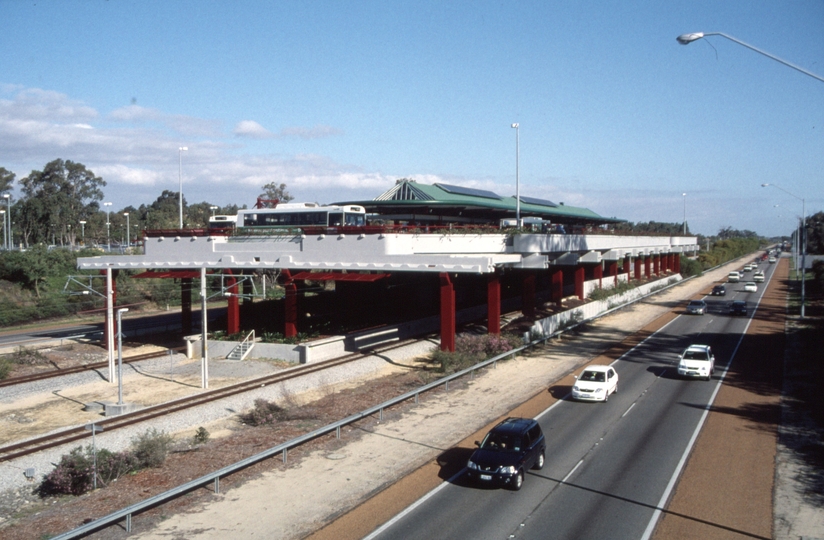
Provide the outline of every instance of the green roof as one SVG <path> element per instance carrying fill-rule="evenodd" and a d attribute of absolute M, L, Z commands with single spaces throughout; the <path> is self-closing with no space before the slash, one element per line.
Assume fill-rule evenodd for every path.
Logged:
<path fill-rule="evenodd" d="M 397 180 L 396 185 L 373 200 L 340 202 L 334 204 L 356 204 L 365 207 L 368 212 L 379 214 L 423 214 L 430 216 L 456 217 L 461 216 L 469 220 L 495 220 L 503 218 L 514 218 L 516 211 L 516 197 L 503 197 L 489 191 L 440 183 L 432 184 L 421 184 L 409 179 Z M 621 222 L 625 220 L 603 217 L 589 209 L 565 205 L 561 203 L 521 196 L 520 211 L 521 217 L 540 217 L 554 222 L 600 224 Z"/>

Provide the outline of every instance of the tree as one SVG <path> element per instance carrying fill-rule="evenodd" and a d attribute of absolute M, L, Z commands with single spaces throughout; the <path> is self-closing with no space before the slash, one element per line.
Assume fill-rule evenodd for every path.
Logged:
<path fill-rule="evenodd" d="M 58 159 L 47 164 L 42 171 L 33 171 L 20 181 L 27 209 L 32 215 L 25 215 L 27 243 L 48 242 L 59 237 L 61 242 L 73 243 L 73 236 L 69 232 L 69 225 L 75 224 L 88 215 L 90 203 L 104 199 L 101 188 L 107 184 L 102 178 L 96 176 L 82 164 Z"/>
<path fill-rule="evenodd" d="M 0 166 L 0 195 L 6 193 L 10 193 L 16 176 L 15 173 L 11 172 L 4 168 Z"/>
<path fill-rule="evenodd" d="M 273 200 L 277 199 L 281 202 L 287 202 L 292 200 L 295 198 L 289 194 L 286 189 L 286 184 L 282 183 L 278 186 L 274 182 L 264 185 L 263 188 L 264 192 L 258 196 L 260 199 Z"/>
<path fill-rule="evenodd" d="M 806 218 L 807 252 L 810 254 L 824 254 L 824 212 L 818 212 Z"/>

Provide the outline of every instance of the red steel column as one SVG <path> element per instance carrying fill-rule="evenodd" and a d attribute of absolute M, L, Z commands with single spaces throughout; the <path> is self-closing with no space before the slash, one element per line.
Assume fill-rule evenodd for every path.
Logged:
<path fill-rule="evenodd" d="M 584 300 L 584 289 L 585 271 L 584 267 L 579 265 L 575 269 L 574 273 L 575 279 L 575 293 L 580 300 Z"/>
<path fill-rule="evenodd" d="M 648 254 L 644 259 L 644 277 L 648 279 L 651 277 L 651 263 L 652 259 Z"/>
<path fill-rule="evenodd" d="M 227 311 L 227 334 L 231 335 L 240 332 L 239 315 L 239 305 L 237 293 L 238 289 L 236 280 L 233 276 L 227 279 L 227 292 L 229 293 Z M 227 272 L 230 276 L 232 273 L 231 269 L 228 269 Z"/>
<path fill-rule="evenodd" d="M 440 285 L 440 301 L 441 337 L 440 350 L 445 351 L 455 352 L 456 311 L 454 286 L 449 277 L 448 273 L 439 273 Z"/>
<path fill-rule="evenodd" d="M 563 270 L 557 269 L 552 273 L 551 280 L 551 301 L 552 301 L 559 305 L 561 304 L 563 296 L 564 279 L 564 275 Z"/>
<path fill-rule="evenodd" d="M 501 310 L 500 287 L 500 277 L 496 271 L 488 275 L 487 282 L 488 330 L 488 334 L 500 334 L 500 318 Z"/>
<path fill-rule="evenodd" d="M 593 269 L 593 278 L 598 279 L 598 283 L 599 289 L 603 287 L 603 267 L 602 263 L 598 263 Z"/>
<path fill-rule="evenodd" d="M 640 257 L 636 257 L 635 261 L 633 277 L 636 280 L 640 280 L 642 276 L 642 260 Z"/>
<path fill-rule="evenodd" d="M 528 272 L 523 276 L 522 293 L 522 311 L 525 317 L 531 318 L 535 318 L 535 299 L 536 277 L 534 273 Z"/>
<path fill-rule="evenodd" d="M 181 322 L 183 333 L 187 335 L 192 334 L 192 288 L 193 278 L 181 278 Z"/>
<path fill-rule="evenodd" d="M 285 293 L 284 302 L 284 336 L 288 338 L 297 336 L 297 294 L 296 285 L 292 278 L 288 269 L 283 269 L 282 274 L 286 280 L 284 284 Z"/>
<path fill-rule="evenodd" d="M 674 264 L 674 272 L 676 273 L 680 273 L 681 271 L 680 265 L 681 261 L 681 254 L 676 254 Z"/>
<path fill-rule="evenodd" d="M 613 284 L 614 286 L 618 284 L 618 260 L 614 261 L 611 261 L 609 267 L 609 274 L 613 279 Z"/>
<path fill-rule="evenodd" d="M 653 257 L 653 264 L 654 272 L 656 276 L 660 276 L 661 271 L 660 260 L 660 255 L 656 253 Z"/>

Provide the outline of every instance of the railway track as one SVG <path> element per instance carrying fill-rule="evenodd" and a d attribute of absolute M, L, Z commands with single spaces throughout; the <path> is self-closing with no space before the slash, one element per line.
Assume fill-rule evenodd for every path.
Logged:
<path fill-rule="evenodd" d="M 95 422 L 97 426 L 103 427 L 105 431 L 109 431 L 130 426 L 166 415 L 199 406 L 207 403 L 247 392 L 265 385 L 273 384 L 343 365 L 379 353 L 395 349 L 420 340 L 408 339 L 346 356 L 293 368 L 277 373 L 253 379 L 168 402 Z M 78 426 L 55 433 L 0 447 L 0 462 L 8 461 L 51 448 L 88 438 L 88 432 L 84 426 Z"/>
<path fill-rule="evenodd" d="M 63 376 L 88 371 L 108 368 L 108 361 L 102 361 L 80 366 L 76 366 L 45 372 L 5 379 L 0 381 L 0 388 Z M 168 350 L 132 356 L 127 358 L 123 358 L 123 363 L 126 364 L 168 355 Z M 185 347 L 177 347 L 170 350 L 177 352 L 185 351 Z"/>

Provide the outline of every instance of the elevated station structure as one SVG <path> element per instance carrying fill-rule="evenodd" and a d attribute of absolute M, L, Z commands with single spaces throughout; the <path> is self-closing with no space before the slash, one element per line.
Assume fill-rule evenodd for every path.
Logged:
<path fill-rule="evenodd" d="M 251 276 L 264 270 L 278 271 L 286 292 L 282 314 L 283 335 L 293 338 L 299 330 L 298 283 L 336 281 L 335 292 L 345 299 L 346 316 L 363 320 L 381 310 L 408 304 L 426 308 L 439 304 L 442 349 L 454 350 L 457 305 L 486 304 L 488 332 L 500 333 L 501 295 L 520 297 L 520 310 L 528 317 L 534 316 L 539 295 L 559 304 L 569 291 L 584 301 L 584 282 L 596 280 L 599 287 L 618 283 L 620 273 L 626 279 L 646 279 L 680 271 L 680 256 L 698 251 L 695 236 L 622 236 L 612 233 L 608 226 L 623 220 L 602 217 L 590 210 L 528 197 L 501 197 L 493 192 L 444 184 L 424 185 L 404 178 L 374 200 L 342 202 L 327 208 L 328 217 L 317 214 L 324 208 L 314 204 L 288 205 L 289 220 L 298 219 L 296 207 L 311 213 L 311 226 L 282 228 L 265 225 L 277 209 L 244 211 L 236 217 L 228 215 L 222 224 L 238 222 L 236 228 L 143 231 L 143 255 L 105 256 L 78 259 L 79 270 L 96 270 L 107 275 L 107 325 L 110 350 L 115 292 L 112 272 L 124 270 L 136 271 L 135 277 L 172 277 L 181 279 L 183 332 L 191 333 L 192 320 L 191 297 L 193 279 L 200 278 L 204 314 L 207 276 L 221 276 L 222 293 L 228 298 L 227 331 L 231 334 L 241 330 L 238 299 Z M 348 207 L 361 213 L 352 227 L 346 219 L 332 221 L 333 214 L 341 218 Z M 517 212 L 531 224 L 517 223 L 515 228 L 502 228 Z M 393 292 L 406 288 L 406 296 Z M 259 313 L 253 318 L 273 316 Z"/>

